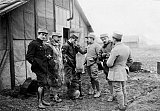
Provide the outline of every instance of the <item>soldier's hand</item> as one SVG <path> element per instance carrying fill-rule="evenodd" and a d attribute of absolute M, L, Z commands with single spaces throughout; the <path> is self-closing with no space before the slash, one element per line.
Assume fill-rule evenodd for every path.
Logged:
<path fill-rule="evenodd" d="M 103 58 L 107 56 L 107 53 L 102 53 L 102 56 Z"/>
<path fill-rule="evenodd" d="M 67 61 L 67 59 L 65 58 L 63 60 L 65 64 Z"/>

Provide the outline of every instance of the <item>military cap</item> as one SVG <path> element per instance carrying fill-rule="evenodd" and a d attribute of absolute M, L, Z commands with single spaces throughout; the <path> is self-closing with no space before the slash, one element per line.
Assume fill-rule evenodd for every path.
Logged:
<path fill-rule="evenodd" d="M 101 33 L 100 38 L 106 38 L 107 37 L 108 39 L 108 34 L 102 34 Z"/>
<path fill-rule="evenodd" d="M 38 33 L 44 33 L 48 34 L 48 31 L 44 28 L 39 28 L 38 31 Z"/>
<path fill-rule="evenodd" d="M 56 32 L 52 32 L 52 37 L 55 36 L 62 37 L 62 35 L 61 34 Z"/>
<path fill-rule="evenodd" d="M 79 37 L 74 34 L 73 33 L 70 37 L 70 38 L 77 39 L 79 39 L 77 38 Z"/>
<path fill-rule="evenodd" d="M 58 33 L 58 37 L 62 37 L 62 34 L 60 33 Z"/>
<path fill-rule="evenodd" d="M 112 36 L 112 38 L 114 38 L 120 40 L 122 39 L 123 34 L 116 32 L 114 32 Z"/>
<path fill-rule="evenodd" d="M 92 38 L 95 39 L 95 35 L 93 34 L 88 34 L 88 38 Z"/>
<path fill-rule="evenodd" d="M 60 35 L 56 32 L 52 32 L 52 36 L 57 36 Z"/>

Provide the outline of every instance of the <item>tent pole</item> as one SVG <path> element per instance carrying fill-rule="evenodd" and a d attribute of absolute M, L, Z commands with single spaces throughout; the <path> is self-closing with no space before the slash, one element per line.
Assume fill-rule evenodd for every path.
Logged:
<path fill-rule="evenodd" d="M 12 37 L 11 32 L 12 28 L 11 30 L 11 25 L 10 25 L 12 21 L 11 22 L 11 17 L 9 12 L 8 15 L 7 20 L 8 18 L 7 23 L 7 33 L 8 31 L 7 36 L 8 37 L 10 42 L 8 43 L 10 43 L 9 46 L 10 51 L 9 49 L 10 53 L 9 57 L 10 55 L 10 67 L 11 81 L 11 89 L 13 90 L 15 86 L 15 73 L 14 60 L 14 54 L 13 41 L 13 35 Z"/>
<path fill-rule="evenodd" d="M 34 0 L 34 20 L 35 32 L 35 38 L 37 38 L 37 15 L 36 4 L 36 0 Z"/>
<path fill-rule="evenodd" d="M 53 29 L 55 33 L 56 31 L 56 11 L 55 0 L 53 0 L 53 24 L 54 22 L 53 26 L 54 24 L 54 29 Z"/>

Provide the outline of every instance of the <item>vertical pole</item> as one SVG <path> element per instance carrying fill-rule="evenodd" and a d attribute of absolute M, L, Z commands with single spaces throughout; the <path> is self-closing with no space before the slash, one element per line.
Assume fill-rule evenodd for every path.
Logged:
<path fill-rule="evenodd" d="M 9 39 L 9 44 L 10 42 L 9 47 L 10 56 L 9 54 L 10 58 L 10 68 L 11 82 L 11 89 L 13 90 L 15 86 L 15 75 L 14 60 L 14 55 L 13 40 L 13 36 L 11 34 L 11 29 L 12 31 L 11 25 L 10 25 L 12 21 L 11 22 L 11 18 L 10 13 L 8 13 L 7 22 L 7 33 L 8 31 L 7 36 Z"/>
<path fill-rule="evenodd" d="M 54 29 L 53 29 L 55 33 L 56 31 L 56 11 L 55 0 L 53 0 L 53 21 Z"/>
<path fill-rule="evenodd" d="M 35 29 L 34 27 L 35 31 L 35 39 L 37 36 L 37 15 L 36 4 L 36 0 L 34 0 L 34 23 Z"/>
<path fill-rule="evenodd" d="M 26 39 L 27 41 L 26 37 L 26 33 L 25 32 L 26 32 L 25 27 L 25 21 L 24 23 L 25 19 L 25 15 L 24 8 L 23 9 L 23 20 L 24 30 L 24 42 L 25 54 L 25 62 L 24 60 L 25 64 L 26 76 L 26 80 L 28 78 L 27 73 L 28 75 L 27 67 L 26 54 Z"/>
<path fill-rule="evenodd" d="M 71 9 L 71 0 L 69 0 L 69 6 L 70 18 L 71 18 L 71 12 L 72 14 Z M 70 21 L 70 29 L 71 27 L 71 20 Z M 70 34 L 69 33 L 69 35 L 70 35 Z"/>

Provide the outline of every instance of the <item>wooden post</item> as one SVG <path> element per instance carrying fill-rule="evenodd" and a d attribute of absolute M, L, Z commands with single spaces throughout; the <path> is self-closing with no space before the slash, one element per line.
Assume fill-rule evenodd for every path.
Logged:
<path fill-rule="evenodd" d="M 55 4 L 55 0 L 53 0 L 53 20 L 54 30 L 53 28 L 54 32 L 56 32 L 56 11 Z"/>
<path fill-rule="evenodd" d="M 35 38 L 37 38 L 37 12 L 36 8 L 37 10 L 36 5 L 36 0 L 34 0 L 34 23 L 35 29 L 34 27 L 35 31 Z"/>
<path fill-rule="evenodd" d="M 10 42 L 9 47 L 9 52 L 10 56 L 9 54 L 10 58 L 10 68 L 11 82 L 11 89 L 13 90 L 15 86 L 15 74 L 14 59 L 14 55 L 13 40 L 13 36 L 11 34 L 11 27 L 10 23 L 11 25 L 11 20 L 10 13 L 8 13 L 7 22 L 7 36 L 9 39 L 9 44 Z"/>

